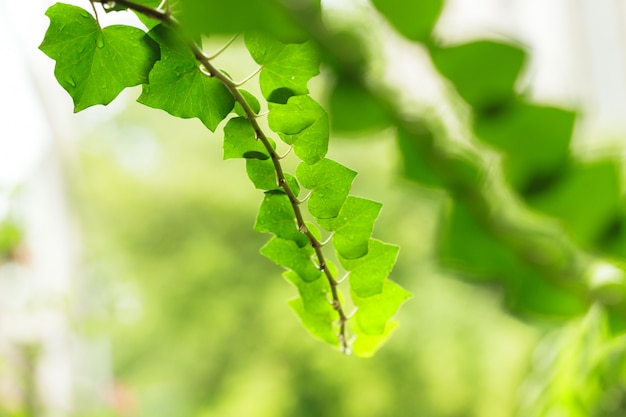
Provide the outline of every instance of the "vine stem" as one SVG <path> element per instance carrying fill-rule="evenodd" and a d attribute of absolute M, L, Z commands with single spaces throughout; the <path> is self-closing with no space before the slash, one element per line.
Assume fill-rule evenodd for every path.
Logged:
<path fill-rule="evenodd" d="M 306 236 L 314 250 L 317 261 L 318 267 L 324 274 L 331 288 L 332 300 L 331 304 L 339 316 L 338 323 L 339 329 L 338 340 L 341 350 L 346 354 L 350 353 L 349 344 L 346 333 L 346 324 L 348 317 L 345 313 L 339 297 L 338 282 L 329 267 L 322 250 L 323 244 L 314 235 L 306 225 L 300 205 L 301 203 L 288 183 L 282 166 L 280 162 L 281 158 L 276 152 L 267 136 L 257 121 L 258 114 L 254 112 L 241 93 L 238 84 L 231 80 L 211 63 L 211 57 L 207 56 L 198 44 L 186 36 L 178 20 L 173 17 L 169 9 L 164 11 L 126 0 L 115 0 L 115 3 L 159 21 L 173 30 L 184 40 L 196 59 L 205 70 L 201 72 L 220 81 L 228 90 L 236 101 L 242 108 L 255 133 L 256 137 L 264 146 L 269 154 L 273 164 L 278 184 L 289 198 L 296 220 L 298 230 Z M 106 0 L 92 0 L 103 5 L 110 2 Z"/>

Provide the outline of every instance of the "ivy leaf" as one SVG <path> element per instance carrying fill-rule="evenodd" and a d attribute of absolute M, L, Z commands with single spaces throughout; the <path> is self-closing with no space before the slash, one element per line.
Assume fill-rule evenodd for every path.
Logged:
<path fill-rule="evenodd" d="M 359 329 L 364 333 L 370 335 L 379 335 L 384 334 L 388 322 L 395 314 L 401 305 L 403 303 L 411 297 L 410 293 L 394 282 L 386 279 L 381 293 L 368 297 L 363 298 L 353 293 L 352 297 L 355 304 L 358 308 L 354 318 L 358 323 Z"/>
<path fill-rule="evenodd" d="M 245 38 L 245 44 L 252 57 L 262 68 L 259 79 L 262 93 L 268 101 L 276 101 L 274 92 L 278 90 L 288 90 L 291 95 L 303 95 L 308 93 L 307 83 L 313 77 L 319 74 L 320 57 L 316 49 L 311 42 L 285 44 L 268 36 L 256 33 L 258 34 L 247 34 Z"/>
<path fill-rule="evenodd" d="M 255 231 L 260 232 L 272 233 L 280 238 L 295 241 L 299 247 L 303 247 L 309 242 L 307 237 L 298 230 L 295 221 L 294 211 L 287 195 L 283 192 L 279 190 L 273 190 L 265 193 L 264 199 L 259 210 L 256 222 L 254 228 Z"/>
<path fill-rule="evenodd" d="M 252 94 L 246 90 L 240 89 L 240 92 L 244 98 L 247 103 L 254 112 L 258 114 L 261 108 L 260 104 L 257 98 Z M 241 105 L 237 102 L 234 107 L 233 111 L 238 115 L 242 117 L 246 117 L 247 116 Z"/>
<path fill-rule="evenodd" d="M 311 214 L 319 219 L 333 218 L 337 216 L 348 195 L 353 181 L 357 173 L 334 161 L 328 159 L 324 159 L 312 165 L 310 165 L 305 162 L 298 165 L 296 175 L 302 185 L 306 188 L 313 192 L 308 200 L 308 207 Z"/>
<path fill-rule="evenodd" d="M 72 97 L 74 104 L 74 111 L 78 112 L 93 105 L 110 103 L 124 88 L 141 84 L 147 82 L 149 72 L 158 58 L 158 50 L 153 42 L 139 29 L 127 26 L 115 25 L 100 29 L 95 19 L 83 8 L 61 3 L 57 3 L 49 8 L 46 13 L 50 20 L 50 24 L 40 48 L 45 54 L 56 61 L 55 76 L 60 84 Z"/>
<path fill-rule="evenodd" d="M 338 338 L 334 326 L 334 319 L 325 314 L 315 314 L 306 309 L 302 299 L 298 298 L 290 301 L 289 305 L 299 317 L 302 324 L 312 335 L 334 346 L 338 346 Z"/>
<path fill-rule="evenodd" d="M 364 132 L 374 130 L 379 130 L 386 127 L 390 124 L 390 120 L 387 109 L 368 91 L 359 85 L 350 80 L 344 79 L 340 79 L 335 85 L 331 93 L 329 101 L 329 105 L 333 130 L 343 132 Z"/>
<path fill-rule="evenodd" d="M 521 48 L 503 43 L 491 41 L 478 41 L 455 46 L 432 50 L 433 62 L 439 71 L 454 84 L 459 94 L 469 103 L 480 111 L 485 111 L 505 105 L 514 95 L 514 85 L 521 71 L 526 59 L 526 54 Z"/>
<path fill-rule="evenodd" d="M 321 272 L 313 263 L 311 257 L 314 253 L 313 248 L 308 245 L 300 248 L 293 240 L 287 240 L 276 237 L 270 240 L 261 250 L 261 253 L 269 259 L 281 266 L 291 269 L 297 273 L 302 279 L 308 282 L 314 281 L 320 277 Z"/>
<path fill-rule="evenodd" d="M 302 279 L 298 274 L 293 271 L 287 271 L 282 275 L 297 288 L 301 298 L 303 307 L 310 313 L 326 317 L 331 323 L 338 319 L 338 313 L 335 311 L 330 302 L 331 296 L 331 292 L 329 284 L 326 279 L 318 279 L 314 281 L 308 282 Z"/>
<path fill-rule="evenodd" d="M 224 129 L 224 140 L 223 144 L 224 154 L 224 159 L 237 158 L 258 159 L 265 160 L 270 158 L 262 142 L 256 139 L 256 135 L 254 129 L 248 120 L 243 117 L 237 117 L 229 120 Z"/>
<path fill-rule="evenodd" d="M 137 101 L 150 107 L 164 110 L 175 116 L 183 118 L 199 118 L 209 130 L 214 131 L 219 123 L 230 113 L 234 106 L 234 99 L 231 94 L 221 82 L 214 78 L 205 76 L 201 71 L 193 55 L 183 43 L 168 29 L 160 25 L 150 31 L 150 36 L 159 43 L 161 50 L 161 60 L 155 64 L 149 76 L 149 85 L 144 85 L 142 94 Z"/>
<path fill-rule="evenodd" d="M 291 97 L 286 104 L 278 104 L 270 103 L 270 112 L 268 116 L 268 122 L 271 129 L 277 133 L 285 143 L 293 145 L 294 151 L 300 159 L 309 164 L 314 164 L 324 157 L 327 153 L 329 137 L 329 125 L 328 116 L 322 107 L 309 96 L 304 95 Z"/>
<path fill-rule="evenodd" d="M 409 39 L 423 42 L 428 40 L 438 18 L 443 8 L 443 0 L 373 0 L 374 6 L 387 18 L 394 28 L 404 36 Z"/>
<path fill-rule="evenodd" d="M 382 207 L 382 204 L 369 200 L 352 196 L 348 196 L 345 202 L 342 206 L 337 217 L 325 219 L 318 219 L 318 223 L 328 231 L 335 231 L 332 238 L 334 246 L 338 254 L 345 259 L 352 259 L 361 257 L 367 253 L 369 241 L 373 228 L 374 223 Z"/>
<path fill-rule="evenodd" d="M 262 190 L 269 190 L 276 189 L 278 186 L 274 166 L 271 160 L 247 159 L 246 162 L 246 171 L 248 176 L 256 188 Z"/>
<path fill-rule="evenodd" d="M 359 327 L 357 322 L 353 322 L 352 329 L 356 336 L 355 340 L 351 347 L 354 354 L 360 357 L 372 357 L 378 349 L 387 341 L 393 331 L 398 327 L 398 323 L 393 321 L 388 321 L 383 334 L 377 335 L 370 335 L 362 331 Z"/>
<path fill-rule="evenodd" d="M 399 249 L 397 246 L 388 244 L 375 239 L 370 239 L 368 251 L 366 255 L 356 259 L 344 259 L 339 257 L 340 262 L 345 269 L 349 271 L 350 286 L 354 294 L 359 297 L 369 297 L 381 293 L 385 280 L 393 268 L 396 260 Z"/>

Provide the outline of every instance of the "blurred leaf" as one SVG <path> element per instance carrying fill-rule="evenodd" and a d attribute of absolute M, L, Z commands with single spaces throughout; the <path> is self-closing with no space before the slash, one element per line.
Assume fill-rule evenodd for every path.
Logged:
<path fill-rule="evenodd" d="M 128 26 L 116 25 L 100 29 L 95 19 L 86 11 L 79 7 L 61 3 L 57 3 L 49 8 L 46 13 L 50 20 L 50 24 L 43 41 L 39 47 L 45 54 L 56 61 L 55 76 L 59 83 L 72 97 L 74 104 L 74 111 L 78 112 L 96 104 L 109 104 L 125 88 L 145 83 L 148 79 L 148 73 L 158 58 L 158 49 L 142 30 Z"/>
<path fill-rule="evenodd" d="M 199 118 L 209 130 L 214 131 L 219 123 L 230 113 L 234 105 L 234 98 L 222 83 L 214 77 L 208 77 L 201 72 L 193 55 L 185 45 L 168 29 L 160 25 L 150 31 L 150 36 L 159 43 L 161 50 L 161 60 L 156 63 L 149 76 L 149 84 L 143 86 L 143 91 L 137 101 L 150 107 L 164 110 L 174 116 L 185 118 Z"/>
<path fill-rule="evenodd" d="M 329 100 L 329 108 L 333 130 L 341 132 L 361 132 L 373 130 L 378 130 L 389 126 L 391 122 L 385 108 L 381 104 L 371 93 L 355 83 L 345 79 L 341 79 L 335 85 L 331 92 Z"/>
<path fill-rule="evenodd" d="M 311 258 L 314 253 L 313 248 L 308 245 L 300 248 L 294 241 L 274 237 L 265 246 L 261 248 L 261 253 L 269 259 L 281 266 L 291 269 L 298 274 L 301 278 L 307 282 L 314 281 L 320 277 L 321 272 L 314 264 Z"/>
<path fill-rule="evenodd" d="M 256 135 L 254 130 L 248 119 L 241 117 L 237 117 L 229 120 L 224 129 L 224 140 L 223 144 L 224 154 L 224 159 L 236 158 L 259 159 L 264 160 L 269 159 L 269 155 L 262 142 L 256 139 Z"/>
<path fill-rule="evenodd" d="M 259 80 L 263 96 L 270 101 L 277 101 L 271 97 L 275 91 L 283 89 L 289 90 L 292 95 L 302 95 L 308 93 L 308 81 L 313 77 L 319 74 L 320 57 L 317 51 L 311 42 L 285 44 L 270 37 L 259 34 L 247 34 L 245 38 L 246 46 L 254 60 L 262 67 Z"/>
<path fill-rule="evenodd" d="M 315 164 L 327 154 L 329 135 L 329 127 L 328 116 L 321 106 L 308 96 L 295 96 L 290 98 L 286 104 L 270 104 L 270 112 L 268 116 L 268 122 L 271 129 L 279 134 L 283 141 L 288 144 L 293 145 L 294 151 L 298 157 L 308 164 Z"/>
<path fill-rule="evenodd" d="M 396 313 L 400 306 L 411 297 L 411 294 L 397 284 L 389 280 L 385 280 L 381 293 L 368 297 L 363 298 L 353 293 L 353 301 L 358 309 L 353 319 L 358 322 L 358 327 L 363 334 L 374 335 L 383 335 L 386 330 L 388 322 Z"/>
<path fill-rule="evenodd" d="M 516 101 L 497 113 L 489 115 L 480 115 L 476 118 L 475 131 L 480 138 L 496 147 L 506 155 L 505 162 L 506 173 L 513 186 L 528 193 L 532 193 L 534 189 L 543 187 L 539 181 L 545 182 L 562 170 L 569 157 L 569 146 L 576 117 L 574 112 L 553 107 L 539 106 L 520 101 Z"/>
<path fill-rule="evenodd" d="M 372 0 L 374 5 L 389 21 L 395 29 L 408 39 L 423 42 L 428 41 L 431 33 L 442 10 L 444 4 L 443 0 Z"/>
<path fill-rule="evenodd" d="M 181 4 L 180 0 L 169 0 L 169 4 L 170 10 L 173 16 L 177 18 L 181 18 L 182 12 Z M 135 14 L 144 25 L 149 29 L 151 29 L 161 23 L 156 20 L 150 18 L 146 16 L 141 13 L 136 12 Z M 140 4 L 154 8 L 158 8 L 161 4 L 163 0 L 132 0 L 136 3 Z M 116 4 L 112 2 L 111 4 Z"/>
<path fill-rule="evenodd" d="M 400 155 L 403 160 L 403 173 L 408 178 L 424 185 L 439 188 L 444 186 L 442 179 L 437 173 L 433 164 L 436 163 L 431 156 L 432 154 L 431 150 L 434 145 L 434 138 L 432 132 L 425 128 L 419 129 L 419 134 L 411 133 L 401 130 L 398 131 L 397 137 L 400 150 Z"/>
<path fill-rule="evenodd" d="M 273 191 L 267 191 L 258 213 L 255 225 L 254 230 L 258 232 L 264 232 L 273 234 L 280 238 L 295 241 L 300 248 L 309 243 L 308 237 L 298 230 L 294 214 L 294 210 L 288 197 L 285 193 L 279 190 Z"/>
<path fill-rule="evenodd" d="M 181 19 L 184 26 L 197 33 L 211 34 L 226 33 L 236 33 L 254 31 L 264 32 L 288 41 L 301 41 L 305 35 L 291 16 L 280 2 L 275 0 L 260 1 L 256 0 L 233 0 L 226 2 L 219 0 L 179 0 L 182 6 L 183 15 Z M 310 18 L 319 18 L 320 10 L 319 0 L 289 0 L 292 2 L 297 1 L 297 5 L 302 13 Z"/>
<path fill-rule="evenodd" d="M 452 82 L 460 96 L 480 112 L 488 111 L 495 107 L 501 107 L 514 97 L 514 86 L 526 60 L 526 53 L 519 47 L 503 43 L 491 41 L 477 41 L 456 46 L 433 49 L 432 54 L 433 62 L 442 75 Z"/>
<path fill-rule="evenodd" d="M 577 242 L 587 247 L 593 243 L 606 229 L 620 209 L 620 179 L 619 168 L 614 160 L 601 160 L 589 163 L 580 163 L 574 166 L 555 184 L 546 192 L 529 196 L 528 202 L 531 207 L 558 219 Z"/>
<path fill-rule="evenodd" d="M 350 288 L 355 295 L 363 298 L 373 296 L 382 292 L 385 280 L 393 268 L 396 260 L 399 249 L 397 246 L 385 243 L 375 239 L 370 239 L 369 248 L 367 254 L 357 259 L 344 259 L 339 257 L 340 263 L 345 269 L 349 271 Z"/>
<path fill-rule="evenodd" d="M 311 166 L 305 162 L 298 165 L 296 172 L 297 177 L 301 184 L 312 192 L 308 201 L 308 207 L 311 214 L 317 218 L 321 219 L 332 218 L 337 216 L 348 195 L 353 181 L 357 173 L 334 161 L 327 159 L 323 159 Z"/>
<path fill-rule="evenodd" d="M 339 255 L 345 259 L 352 259 L 361 257 L 367 253 L 369 241 L 373 228 L 374 223 L 382 207 L 382 204 L 369 200 L 352 196 L 348 196 L 341 208 L 337 217 L 325 219 L 318 219 L 319 224 L 327 230 L 334 232 L 332 239 L 336 250 Z"/>

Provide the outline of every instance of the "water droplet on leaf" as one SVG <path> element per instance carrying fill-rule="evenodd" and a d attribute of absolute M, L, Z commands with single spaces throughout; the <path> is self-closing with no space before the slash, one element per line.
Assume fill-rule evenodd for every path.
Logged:
<path fill-rule="evenodd" d="M 73 87 L 76 87 L 76 84 L 74 80 L 71 76 L 69 76 L 66 78 L 66 82 Z"/>
<path fill-rule="evenodd" d="M 102 35 L 103 34 L 99 34 L 96 41 L 96 44 L 98 48 L 103 48 L 104 46 L 104 39 Z"/>

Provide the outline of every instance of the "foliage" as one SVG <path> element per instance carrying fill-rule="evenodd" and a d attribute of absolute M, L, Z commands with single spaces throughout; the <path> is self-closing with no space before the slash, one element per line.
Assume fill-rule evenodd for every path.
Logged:
<path fill-rule="evenodd" d="M 105 9 L 131 10 L 141 15 L 149 31 L 141 36 L 127 28 L 129 45 L 121 46 L 116 27 L 101 28 L 83 9 L 58 3 L 47 12 L 52 23 L 40 48 L 56 61 L 55 77 L 74 99 L 76 112 L 92 104 L 108 104 L 124 87 L 143 84 L 139 102 L 182 118 L 198 118 L 212 131 L 232 113 L 224 128 L 224 159 L 244 158 L 249 179 L 265 193 L 254 228 L 274 235 L 260 252 L 286 269 L 285 278 L 296 286 L 301 297 L 289 303 L 304 325 L 315 337 L 361 356 L 371 356 L 395 328 L 392 316 L 410 294 L 387 278 L 396 261 L 398 248 L 370 237 L 381 205 L 349 194 L 356 172 L 327 157 L 331 125 L 326 110 L 309 95 L 308 81 L 319 73 L 320 62 L 326 63 L 337 79 L 328 99 L 333 128 L 356 134 L 390 126 L 395 129 L 407 179 L 446 191 L 449 197 L 438 244 L 438 257 L 442 265 L 468 280 L 501 288 L 508 308 L 521 317 L 552 324 L 585 316 L 606 330 L 598 343 L 619 345 L 626 322 L 626 275 L 621 265 L 626 233 L 619 163 L 613 158 L 580 161 L 570 148 L 577 113 L 531 102 L 514 88 L 528 58 L 523 48 L 503 41 L 481 40 L 446 46 L 432 35 L 443 1 L 373 1 L 373 5 L 403 39 L 422 45 L 439 77 L 444 80 L 466 131 L 465 140 L 456 140 L 452 127 L 436 116 L 409 113 L 394 90 L 366 72 L 374 59 L 357 35 L 322 24 L 319 1 L 268 1 L 261 9 L 255 0 L 239 0 L 236 6 L 193 0 L 166 1 L 159 7 L 151 1 L 99 1 Z M 245 90 L 225 72 L 215 67 L 200 45 L 203 36 L 244 31 L 246 48 L 260 68 L 259 82 L 264 101 Z M 620 379 L 620 367 L 595 366 L 608 356 L 617 357 L 609 350 L 599 349 L 587 381 L 602 386 Z M 579 391 L 565 401 L 569 409 L 588 416 L 603 403 L 602 388 L 589 395 Z M 288 174 L 278 148 L 288 145 L 299 161 L 294 175 Z M 552 415 L 559 392 L 536 400 L 549 405 L 534 408 L 536 415 Z M 339 291 L 342 272 L 348 274 L 349 299 Z M 103 60 L 114 58 L 129 68 L 102 64 Z M 269 131 L 258 121 L 267 107 Z M 124 48 L 126 52 L 114 56 L 108 45 Z M 335 253 L 327 254 L 325 240 L 333 243 Z M 585 355 L 586 347 L 562 355 Z M 354 317 L 346 312 L 349 305 L 356 307 Z M 107 71 L 116 67 L 115 77 Z M 280 143 L 269 137 L 276 133 Z"/>

